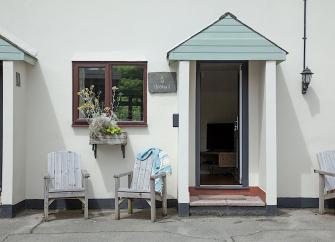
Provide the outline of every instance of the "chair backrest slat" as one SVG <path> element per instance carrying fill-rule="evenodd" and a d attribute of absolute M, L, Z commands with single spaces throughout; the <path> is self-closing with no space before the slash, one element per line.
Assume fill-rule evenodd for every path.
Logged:
<path fill-rule="evenodd" d="M 317 156 L 319 164 L 320 170 L 323 171 L 334 173 L 335 173 L 335 150 L 331 151 L 326 151 L 318 153 Z M 325 176 L 325 191 L 335 190 L 335 177 L 327 176 Z"/>
<path fill-rule="evenodd" d="M 134 166 L 133 173 L 133 177 L 131 185 L 131 189 L 147 191 L 149 192 L 150 190 L 150 178 L 152 171 L 153 160 L 151 156 L 147 159 L 142 161 L 140 160 L 136 160 Z"/>
<path fill-rule="evenodd" d="M 57 152 L 52 152 L 48 154 L 48 175 L 52 178 L 50 186 L 51 189 L 62 190 L 69 190 L 78 188 L 82 188 L 82 181 L 80 163 L 80 158 L 78 154 L 74 152 L 68 151 L 59 151 Z"/>

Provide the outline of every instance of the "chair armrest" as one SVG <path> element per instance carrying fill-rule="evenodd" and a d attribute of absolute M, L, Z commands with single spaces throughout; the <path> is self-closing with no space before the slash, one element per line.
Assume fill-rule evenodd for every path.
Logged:
<path fill-rule="evenodd" d="M 80 171 L 82 172 L 83 179 L 84 178 L 89 178 L 90 177 L 89 173 L 85 170 Z"/>
<path fill-rule="evenodd" d="M 133 171 L 129 171 L 129 172 L 122 173 L 114 175 L 114 178 L 120 178 L 125 176 L 132 175 Z"/>
<path fill-rule="evenodd" d="M 166 173 L 164 172 L 162 173 L 160 173 L 156 175 L 152 175 L 150 178 L 150 179 L 154 179 L 166 177 Z"/>
<path fill-rule="evenodd" d="M 314 173 L 317 173 L 321 175 L 325 175 L 335 177 L 335 173 L 325 171 L 317 170 L 315 168 Z"/>
<path fill-rule="evenodd" d="M 48 175 L 45 175 L 44 178 L 46 180 L 50 180 L 55 178 Z"/>

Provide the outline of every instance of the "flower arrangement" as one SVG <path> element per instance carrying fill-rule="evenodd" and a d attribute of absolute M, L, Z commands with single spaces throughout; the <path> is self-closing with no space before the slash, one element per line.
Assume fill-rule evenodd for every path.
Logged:
<path fill-rule="evenodd" d="M 95 92 L 94 89 L 94 85 L 92 85 L 88 88 L 85 88 L 77 93 L 81 101 L 81 105 L 77 108 L 81 113 L 87 120 L 89 124 L 90 138 L 96 138 L 100 136 L 113 135 L 120 135 L 122 132 L 122 130 L 117 124 L 118 119 L 116 114 L 118 109 L 121 95 L 120 93 L 116 99 L 116 93 L 119 89 L 115 86 L 112 87 L 113 101 L 112 99 L 111 107 L 105 107 L 103 108 L 99 101 L 100 97 L 101 91 Z"/>

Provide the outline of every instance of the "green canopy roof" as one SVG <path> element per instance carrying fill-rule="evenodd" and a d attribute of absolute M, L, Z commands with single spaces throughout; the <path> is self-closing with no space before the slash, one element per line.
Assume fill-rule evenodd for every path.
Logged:
<path fill-rule="evenodd" d="M 168 52 L 167 57 L 170 60 L 269 60 L 284 61 L 288 52 L 276 44 L 237 19 L 234 15 L 228 12 L 222 16 L 212 24 L 191 37 Z"/>
<path fill-rule="evenodd" d="M 7 38 L 0 34 L 0 60 L 10 60 L 14 61 L 21 60 L 33 65 L 37 62 L 37 59 L 34 54 L 31 53 L 16 44 Z"/>

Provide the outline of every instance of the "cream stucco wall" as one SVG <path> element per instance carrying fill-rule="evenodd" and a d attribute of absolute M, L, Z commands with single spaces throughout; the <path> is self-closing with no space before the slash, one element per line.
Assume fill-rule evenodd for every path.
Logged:
<path fill-rule="evenodd" d="M 26 72 L 26 67 L 29 65 L 22 61 L 14 61 L 14 67 L 13 84 L 14 88 L 13 103 L 14 107 L 13 114 L 14 121 L 13 138 L 13 179 L 13 198 L 14 204 L 19 202 L 25 199 L 26 167 L 26 141 L 30 142 L 26 138 L 26 132 L 27 128 L 25 124 L 26 120 L 27 114 L 26 112 L 28 108 L 26 104 L 27 96 L 26 89 L 27 85 Z M 16 73 L 19 73 L 20 77 L 20 86 L 16 86 Z"/>
<path fill-rule="evenodd" d="M 25 184 L 26 180 L 25 173 L 26 166 L 25 165 L 26 161 L 25 157 L 26 151 L 26 108 L 27 110 L 26 101 L 26 85 L 27 87 L 26 78 L 26 63 L 22 61 L 3 61 L 3 68 L 4 72 L 3 76 L 4 88 L 3 98 L 4 111 L 3 118 L 4 116 L 3 151 L 3 181 L 2 204 L 15 204 L 25 199 Z M 16 85 L 16 73 L 20 74 L 21 86 Z"/>
<path fill-rule="evenodd" d="M 260 158 L 260 151 L 261 147 L 260 142 L 260 131 L 261 127 L 260 118 L 261 113 L 260 110 L 260 104 L 263 102 L 260 98 L 260 87 L 262 80 L 261 75 L 261 69 L 260 69 L 262 62 L 258 61 L 249 61 L 249 67 L 248 65 L 249 75 L 248 79 L 249 81 L 248 89 L 249 87 L 249 184 L 252 186 L 260 186 L 265 192 L 265 187 L 262 186 L 260 177 L 262 177 L 265 171 L 260 166 Z"/>
<path fill-rule="evenodd" d="M 116 1 L 102 0 L 98 2 L 73 0 L 43 1 L 0 0 L 0 26 L 36 48 L 39 61 L 37 66 L 26 68 L 26 116 L 24 126 L 26 132 L 25 153 L 26 164 L 25 179 L 25 198 L 42 198 L 42 178 L 46 171 L 46 156 L 48 152 L 61 149 L 70 149 L 80 153 L 83 161 L 83 167 L 91 173 L 90 186 L 90 197 L 107 198 L 113 195 L 113 174 L 128 170 L 132 167 L 135 153 L 148 146 L 158 146 L 169 153 L 175 172 L 177 161 L 177 145 L 178 129 L 172 127 L 172 114 L 178 112 L 177 94 L 148 94 L 148 128 L 128 128 L 129 142 L 126 148 L 126 159 L 122 159 L 119 147 L 99 147 L 96 161 L 88 144 L 87 129 L 71 127 L 72 113 L 72 79 L 71 60 L 75 59 L 116 60 L 148 60 L 148 71 L 166 71 L 175 70 L 174 64 L 170 65 L 166 59 L 167 51 L 214 21 L 226 11 L 232 12 L 240 19 L 290 52 L 286 61 L 277 66 L 278 189 L 278 197 L 316 197 L 318 180 L 311 170 L 317 166 L 315 153 L 321 150 L 334 149 L 335 139 L 334 126 L 335 116 L 333 112 L 335 83 L 332 79 L 332 68 L 335 49 L 332 42 L 335 36 L 335 32 L 330 30 L 327 24 L 332 22 L 335 2 L 331 0 L 315 1 L 308 1 L 308 45 L 307 63 L 315 73 L 310 88 L 305 96 L 301 95 L 300 73 L 302 69 L 303 1 L 281 0 L 270 1 L 266 0 L 239 0 L 181 1 L 173 0 L 164 2 L 151 0 L 137 1 Z M 262 177 L 258 175 L 259 163 L 257 157 L 262 156 L 254 140 L 261 140 L 261 134 L 255 131 L 261 129 L 261 120 L 251 114 L 252 129 L 250 135 L 251 146 L 250 185 L 262 184 Z M 256 79 L 249 78 L 255 86 L 249 89 L 251 103 L 256 104 L 261 88 L 256 88 Z M 176 172 L 168 180 L 169 192 L 170 197 L 176 197 Z M 257 113 L 261 111 L 261 105 L 249 108 Z M 190 176 L 194 174 L 194 168 L 190 163 Z M 249 69 L 249 75 L 258 75 L 253 70 Z"/>
<path fill-rule="evenodd" d="M 13 138 L 13 130 L 14 124 L 13 119 L 14 117 L 13 112 L 14 102 L 13 98 L 14 90 L 14 61 L 3 61 L 3 124 L 3 142 L 3 154 L 2 161 L 3 159 L 2 172 L 2 195 L 1 199 L 2 204 L 14 204 L 13 197 L 14 190 L 13 187 L 13 169 L 14 171 L 13 152 L 14 147 Z"/>

